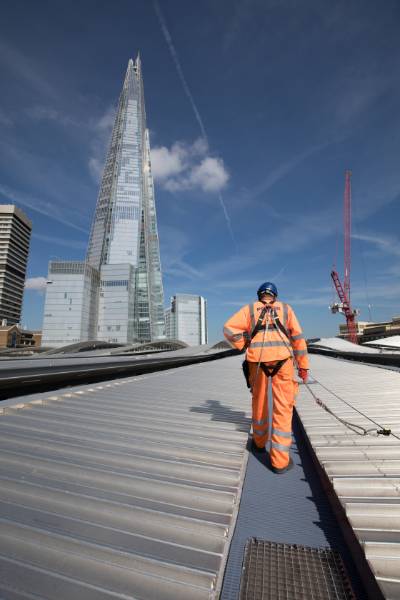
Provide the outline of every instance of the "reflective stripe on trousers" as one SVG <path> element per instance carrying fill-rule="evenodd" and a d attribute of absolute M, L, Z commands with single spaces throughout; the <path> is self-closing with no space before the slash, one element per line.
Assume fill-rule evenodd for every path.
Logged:
<path fill-rule="evenodd" d="M 268 440 L 268 420 L 272 421 L 270 456 L 272 467 L 283 468 L 289 463 L 289 453 L 291 444 L 292 428 L 291 429 L 295 389 L 293 364 L 291 360 L 287 360 L 278 372 L 272 379 L 272 387 L 273 407 L 272 416 L 268 415 L 268 378 L 262 369 L 258 369 L 257 378 L 255 378 L 257 370 L 257 363 L 249 363 L 250 379 L 252 385 L 253 437 L 255 444 L 259 447 L 264 447 Z"/>

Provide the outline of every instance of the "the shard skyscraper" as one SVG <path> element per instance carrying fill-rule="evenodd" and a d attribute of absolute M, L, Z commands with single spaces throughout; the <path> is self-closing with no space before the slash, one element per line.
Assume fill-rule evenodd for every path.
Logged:
<path fill-rule="evenodd" d="M 140 56 L 135 61 L 129 60 L 128 66 L 121 94 L 101 183 L 85 263 L 51 261 L 49 268 L 49 283 L 47 287 L 43 339 L 49 345 L 60 345 L 92 339 L 126 343 L 159 340 L 165 337 L 163 293 L 153 180 L 151 170 L 149 135 L 147 130 Z M 60 310 L 54 305 L 61 299 L 71 302 L 71 294 L 76 296 L 76 316 L 72 329 L 63 328 Z M 75 306 L 73 297 L 71 304 L 66 303 L 65 309 Z M 80 287 L 79 300 L 76 288 L 79 279 Z M 81 306 L 79 318 L 79 301 Z"/>

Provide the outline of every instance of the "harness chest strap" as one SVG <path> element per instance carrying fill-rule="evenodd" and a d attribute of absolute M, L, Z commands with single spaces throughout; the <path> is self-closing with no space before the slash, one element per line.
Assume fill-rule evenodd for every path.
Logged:
<path fill-rule="evenodd" d="M 248 343 L 250 344 L 255 335 L 262 329 L 262 323 L 268 309 L 268 305 L 266 305 L 261 311 L 256 324 L 253 329 L 250 335 L 250 338 Z"/>
<path fill-rule="evenodd" d="M 276 309 L 266 304 L 261 311 L 256 324 L 253 329 L 250 335 L 250 342 L 254 336 L 260 331 L 266 327 L 262 323 L 264 319 L 266 312 L 270 309 L 271 314 L 274 325 L 284 334 L 289 342 L 290 338 L 290 335 L 285 327 L 280 320 L 277 313 Z M 254 321 L 254 314 L 250 306 L 252 320 Z"/>

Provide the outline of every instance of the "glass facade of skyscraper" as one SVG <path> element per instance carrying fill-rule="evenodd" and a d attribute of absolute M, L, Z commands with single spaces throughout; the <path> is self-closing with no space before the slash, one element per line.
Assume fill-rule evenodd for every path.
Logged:
<path fill-rule="evenodd" d="M 127 340 L 132 340 L 134 331 L 134 297 L 135 287 L 134 270 L 131 264 L 120 264 L 102 265 L 100 272 L 101 279 L 100 286 L 97 333 L 97 339 L 117 343 L 126 343 Z"/>
<path fill-rule="evenodd" d="M 165 335 L 163 292 L 153 179 L 151 169 L 149 137 L 146 122 L 141 64 L 139 55 L 135 61 L 129 61 L 116 116 L 99 192 L 85 263 L 97 271 L 99 283 L 95 333 L 96 339 L 125 343 L 144 342 L 163 339 Z M 50 323 L 48 316 L 44 323 L 44 339 Z M 56 339 L 62 339 L 66 337 L 61 330 Z M 65 286 L 71 280 L 66 277 Z M 48 294 L 52 294 L 48 285 Z"/>
<path fill-rule="evenodd" d="M 130 59 L 120 99 L 102 179 L 87 254 L 87 261 L 98 270 L 102 264 L 116 264 L 129 263 L 136 268 L 138 262 L 139 236 L 143 198 L 143 156 L 144 136 L 140 102 L 140 82 L 137 77 L 138 68 Z"/>

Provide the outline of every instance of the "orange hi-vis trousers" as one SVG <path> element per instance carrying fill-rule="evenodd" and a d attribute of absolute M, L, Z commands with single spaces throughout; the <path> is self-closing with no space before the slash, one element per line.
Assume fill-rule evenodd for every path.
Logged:
<path fill-rule="evenodd" d="M 279 469 L 284 468 L 288 465 L 292 434 L 292 419 L 293 409 L 298 388 L 298 384 L 294 379 L 294 372 L 293 361 L 289 358 L 272 378 L 272 415 L 269 415 L 268 398 L 268 386 L 269 376 L 263 371 L 263 365 L 269 369 L 277 362 L 261 363 L 257 371 L 258 363 L 249 362 L 249 376 L 252 392 L 252 422 L 254 443 L 261 448 L 269 441 L 268 437 L 269 425 L 272 420 L 270 458 L 272 466 Z"/>

